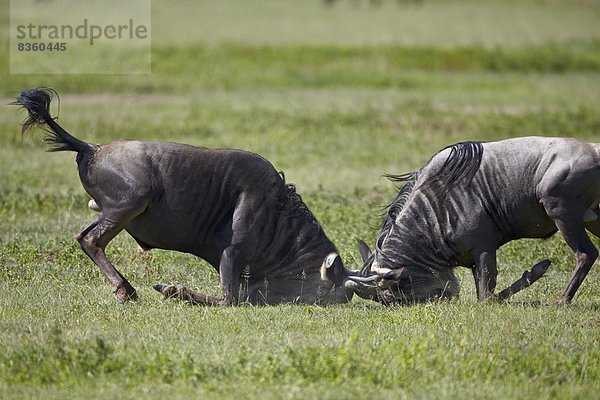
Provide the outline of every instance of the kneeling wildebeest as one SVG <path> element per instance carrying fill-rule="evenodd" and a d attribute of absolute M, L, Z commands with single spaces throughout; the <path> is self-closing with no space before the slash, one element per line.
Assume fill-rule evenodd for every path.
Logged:
<path fill-rule="evenodd" d="M 533 282 L 544 274 L 550 262 L 546 260 L 538 264 L 519 281 L 499 294 L 495 294 L 497 270 L 495 251 L 505 243 L 520 238 L 548 238 L 558 230 L 575 255 L 576 263 L 575 271 L 558 303 L 570 302 L 598 256 L 598 252 L 586 233 L 586 229 L 596 236 L 600 236 L 600 145 L 587 143 L 570 138 L 524 137 L 488 143 L 466 142 L 447 147 L 438 153 L 423 167 L 415 173 L 388 177 L 404 184 L 394 201 L 389 206 L 372 254 L 366 245 L 362 242 L 363 265 L 361 275 L 379 275 L 372 285 L 377 288 L 377 299 L 384 302 L 412 303 L 437 298 L 447 298 L 459 295 L 459 285 L 453 273 L 453 267 L 464 266 L 472 269 L 479 300 L 503 299 Z"/>
<path fill-rule="evenodd" d="M 80 180 L 85 190 L 92 198 L 90 208 L 100 211 L 100 216 L 76 236 L 81 248 L 101 270 L 112 286 L 119 301 L 136 300 L 136 291 L 105 256 L 104 248 L 120 231 L 126 230 L 143 249 L 159 248 L 191 253 L 209 262 L 219 273 L 223 299 L 198 294 L 179 286 L 159 285 L 154 286 L 167 297 L 173 297 L 199 304 L 237 304 L 240 300 L 256 304 L 274 304 L 283 302 L 324 303 L 348 302 L 355 292 L 348 277 L 358 273 L 344 268 L 334 246 L 295 190 L 295 186 L 285 183 L 283 178 L 267 160 L 255 154 L 239 150 L 200 148 L 182 144 L 161 142 L 119 141 L 101 145 L 81 141 L 66 132 L 50 115 L 50 103 L 56 92 L 47 87 L 22 92 L 15 103 L 27 109 L 29 115 L 23 123 L 23 132 L 35 125 L 44 126 L 48 134 L 46 141 L 54 146 L 50 151 L 75 151 Z M 244 271 L 247 279 L 241 282 Z"/>

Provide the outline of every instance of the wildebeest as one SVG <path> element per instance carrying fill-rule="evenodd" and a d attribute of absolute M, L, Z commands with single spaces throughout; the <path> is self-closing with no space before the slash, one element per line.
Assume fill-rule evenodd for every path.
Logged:
<path fill-rule="evenodd" d="M 112 286 L 120 302 L 136 299 L 136 291 L 106 257 L 104 248 L 122 230 L 127 231 L 143 249 L 161 248 L 194 254 L 210 263 L 219 273 L 223 299 L 198 294 L 176 285 L 155 285 L 163 294 L 196 303 L 233 305 L 241 301 L 257 304 L 274 304 L 284 302 L 318 303 L 345 302 L 351 299 L 354 291 L 348 277 L 357 273 L 345 269 L 335 247 L 291 184 L 285 184 L 283 177 L 267 160 L 255 154 L 239 150 L 202 148 L 168 142 L 119 141 L 98 145 L 79 140 L 65 131 L 50 114 L 50 103 L 56 92 L 45 87 L 22 92 L 15 103 L 27 109 L 28 116 L 23 123 L 22 132 L 35 125 L 44 126 L 47 132 L 46 141 L 53 146 L 50 151 L 75 151 L 81 185 L 91 197 L 90 208 L 100 211 L 100 216 L 76 236 L 81 248 L 101 270 Z"/>
<path fill-rule="evenodd" d="M 510 288 L 499 295 L 495 294 L 497 271 L 496 252 L 504 243 L 521 238 L 548 238 L 558 230 L 575 255 L 576 270 L 558 302 L 570 302 L 598 256 L 598 252 L 586 233 L 586 229 L 596 236 L 600 236 L 600 146 L 569 138 L 523 137 L 488 143 L 464 142 L 447 147 L 438 153 L 423 167 L 415 173 L 389 177 L 404 185 L 388 209 L 372 254 L 364 244 L 362 253 L 365 260 L 360 275 L 377 275 L 378 296 L 380 301 L 407 303 L 457 296 L 460 289 L 452 269 L 458 265 L 472 268 L 479 300 L 506 298 L 510 293 Z M 523 288 L 543 274 L 550 263 L 546 259 L 522 278 Z"/>

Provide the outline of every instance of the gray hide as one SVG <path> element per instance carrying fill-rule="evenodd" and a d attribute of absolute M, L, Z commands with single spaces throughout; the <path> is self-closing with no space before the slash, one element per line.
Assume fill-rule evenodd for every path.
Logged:
<path fill-rule="evenodd" d="M 116 141 L 102 146 L 80 141 L 63 130 L 49 114 L 49 104 L 55 92 L 50 89 L 39 88 L 22 93 L 15 103 L 27 109 L 29 114 L 23 125 L 23 130 L 35 125 L 49 126 L 47 141 L 55 146 L 50 151 L 75 151 L 80 179 L 85 190 L 92 197 L 90 208 L 100 211 L 100 216 L 76 236 L 81 248 L 104 273 L 120 301 L 136 299 L 136 291 L 105 256 L 104 247 L 122 230 L 127 231 L 143 249 L 160 248 L 194 254 L 210 263 L 219 273 L 223 299 L 197 294 L 179 286 L 155 285 L 163 294 L 201 304 L 237 304 L 240 300 L 256 304 L 273 304 L 282 302 L 323 303 L 350 301 L 354 291 L 343 286 L 348 276 L 357 273 L 344 268 L 334 246 L 296 192 L 294 186 L 287 184 L 268 161 L 258 155 L 238 150 L 215 150 L 173 143 L 132 141 Z"/>
<path fill-rule="evenodd" d="M 586 229 L 596 236 L 600 235 L 599 209 L 600 191 L 600 145 L 586 143 L 570 138 L 525 137 L 487 143 L 469 142 L 456 144 L 439 152 L 417 173 L 393 177 L 405 184 L 389 208 L 373 253 L 362 268 L 361 275 L 379 275 L 379 301 L 408 303 L 457 296 L 460 289 L 452 270 L 456 266 L 472 267 L 479 300 L 495 298 L 497 269 L 496 250 L 509 241 L 521 238 L 547 238 L 559 231 L 575 255 L 576 265 L 575 271 L 559 302 L 570 302 L 596 259 L 598 252 L 587 235 Z M 536 278 L 545 271 L 549 262 L 533 269 Z"/>

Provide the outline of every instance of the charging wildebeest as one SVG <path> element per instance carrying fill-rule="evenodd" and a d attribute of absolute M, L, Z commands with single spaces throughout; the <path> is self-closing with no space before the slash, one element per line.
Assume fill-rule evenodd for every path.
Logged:
<path fill-rule="evenodd" d="M 567 138 L 525 137 L 487 143 L 464 142 L 443 149 L 416 173 L 389 177 L 404 185 L 388 209 L 372 254 L 363 242 L 361 252 L 365 261 L 360 275 L 379 275 L 374 282 L 380 301 L 410 303 L 436 298 L 449 298 L 459 294 L 459 286 L 453 272 L 455 266 L 464 266 L 472 268 L 479 299 L 505 298 L 536 280 L 546 271 L 550 261 L 542 261 L 511 287 L 496 295 L 496 250 L 504 244 L 518 238 L 548 238 L 558 230 L 575 255 L 576 263 L 575 271 L 559 302 L 570 302 L 599 254 L 585 230 L 600 237 L 600 145 Z"/>
<path fill-rule="evenodd" d="M 46 141 L 54 146 L 50 151 L 75 151 L 81 184 L 91 197 L 90 208 L 100 211 L 100 216 L 76 236 L 81 248 L 101 270 L 112 286 L 120 302 L 136 299 L 136 291 L 105 256 L 104 248 L 120 231 L 126 230 L 143 249 L 159 248 L 191 253 L 209 262 L 219 273 L 223 299 L 198 294 L 176 285 L 155 285 L 163 294 L 200 304 L 237 304 L 240 300 L 256 304 L 272 304 L 284 302 L 325 303 L 350 301 L 354 292 L 348 277 L 357 273 L 344 268 L 334 246 L 295 190 L 295 186 L 285 183 L 283 178 L 267 160 L 255 154 L 239 150 L 199 148 L 182 144 L 160 142 L 120 141 L 99 145 L 81 141 L 68 133 L 50 116 L 50 103 L 56 92 L 46 87 L 22 92 L 15 103 L 27 109 L 28 116 L 23 123 L 23 132 L 34 125 L 44 126 L 48 134 Z"/>

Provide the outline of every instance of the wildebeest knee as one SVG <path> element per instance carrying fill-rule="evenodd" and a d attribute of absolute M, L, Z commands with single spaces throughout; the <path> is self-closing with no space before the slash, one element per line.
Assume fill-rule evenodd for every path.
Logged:
<path fill-rule="evenodd" d="M 594 263 L 598 258 L 599 252 L 594 246 L 589 248 L 581 251 L 577 251 L 575 254 L 576 261 L 578 265 L 584 266 L 585 269 L 589 270 Z"/>
<path fill-rule="evenodd" d="M 81 246 L 83 238 L 84 238 L 84 231 L 83 231 L 79 233 L 75 236 L 75 239 L 80 245 Z"/>
<path fill-rule="evenodd" d="M 80 246 L 83 251 L 87 253 L 95 253 L 99 250 L 101 249 L 94 237 L 90 235 L 85 235 L 80 241 L 79 239 Z"/>
<path fill-rule="evenodd" d="M 76 239 L 82 249 L 87 248 L 94 247 L 95 245 L 94 241 L 92 239 L 89 234 L 89 231 L 85 230 L 75 236 L 75 241 Z"/>

